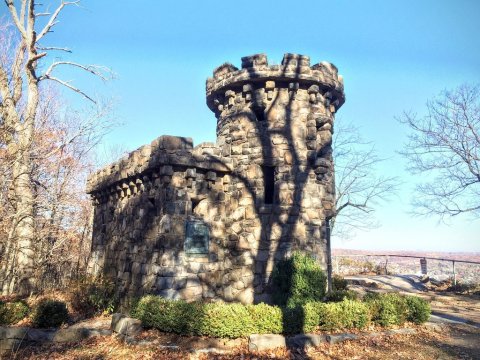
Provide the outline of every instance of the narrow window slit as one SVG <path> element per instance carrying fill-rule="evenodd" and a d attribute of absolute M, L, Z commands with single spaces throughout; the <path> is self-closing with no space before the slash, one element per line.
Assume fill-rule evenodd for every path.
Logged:
<path fill-rule="evenodd" d="M 263 172 L 264 188 L 264 203 L 267 204 L 273 204 L 274 197 L 275 181 L 275 167 L 269 166 L 263 166 L 262 168 Z"/>

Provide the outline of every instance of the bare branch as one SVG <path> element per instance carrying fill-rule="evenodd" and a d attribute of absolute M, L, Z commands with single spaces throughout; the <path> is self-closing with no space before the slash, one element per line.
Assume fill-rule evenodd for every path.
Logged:
<path fill-rule="evenodd" d="M 452 91 L 445 91 L 436 98 L 427 102 L 427 110 L 423 118 L 411 113 L 405 112 L 399 120 L 411 130 L 408 139 L 401 154 L 409 160 L 408 170 L 414 174 L 426 174 L 430 180 L 417 185 L 417 196 L 413 202 L 415 214 L 426 215 L 436 214 L 442 219 L 446 216 L 456 216 L 463 213 L 467 213 L 476 217 L 480 216 L 479 206 L 480 176 L 480 85 L 473 85 L 465 84 Z"/>
<path fill-rule="evenodd" d="M 57 82 L 66 87 L 78 93 L 83 96 L 90 101 L 94 103 L 96 103 L 95 101 L 84 92 L 81 90 L 73 86 L 68 82 L 57 78 L 55 77 L 44 75 L 44 78 L 47 79 Z"/>
<path fill-rule="evenodd" d="M 70 66 L 77 67 L 86 71 L 94 75 L 100 77 L 104 81 L 110 80 L 109 79 L 106 74 L 111 74 L 111 71 L 107 67 L 95 65 L 83 65 L 78 63 L 67 61 L 59 61 L 55 62 L 49 66 L 44 75 L 39 77 L 39 80 L 46 78 L 48 79 L 55 68 L 61 65 L 65 65 Z"/>
<path fill-rule="evenodd" d="M 56 19 L 64 7 L 70 5 L 78 5 L 80 1 L 79 0 L 75 1 L 64 1 L 62 0 L 60 5 L 58 7 L 54 12 L 45 26 L 40 32 L 37 37 L 37 41 L 38 41 L 49 32 L 50 32 L 52 27 L 56 25 L 58 22 Z"/>
<path fill-rule="evenodd" d="M 379 163 L 385 161 L 377 156 L 374 146 L 370 143 L 363 140 L 359 133 L 359 129 L 350 124 L 342 124 L 338 118 L 336 128 L 333 146 L 335 163 L 336 213 L 332 220 L 332 228 L 337 236 L 348 237 L 356 230 L 366 230 L 379 226 L 374 219 L 375 207 L 380 201 L 387 201 L 396 193 L 399 183 L 396 177 L 383 177 L 376 175 L 376 168 Z"/>
<path fill-rule="evenodd" d="M 38 48 L 39 50 L 50 51 L 62 51 L 70 53 L 72 53 L 72 52 L 69 48 L 55 47 L 43 47 L 39 46 Z"/>

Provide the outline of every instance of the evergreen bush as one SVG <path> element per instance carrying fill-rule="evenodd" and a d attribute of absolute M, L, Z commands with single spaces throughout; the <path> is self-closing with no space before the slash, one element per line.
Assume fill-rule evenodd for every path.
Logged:
<path fill-rule="evenodd" d="M 430 304 L 426 300 L 416 296 L 406 296 L 406 302 L 408 310 L 407 320 L 415 323 L 420 324 L 425 322 L 429 320 L 431 313 L 431 308 Z"/>
<path fill-rule="evenodd" d="M 157 296 L 150 295 L 141 298 L 132 312 L 132 316 L 140 319 L 145 326 L 155 328 L 167 332 L 172 332 L 182 334 L 196 334 L 198 331 L 198 327 L 203 318 L 202 308 L 201 304 L 195 303 L 188 303 L 182 300 L 174 301 L 165 299 Z"/>
<path fill-rule="evenodd" d="M 407 303 L 405 297 L 397 293 L 387 293 L 383 294 L 375 293 L 369 293 L 365 295 L 364 300 L 369 306 L 372 319 L 373 322 L 382 326 L 398 325 L 402 324 L 407 320 L 408 312 Z"/>
<path fill-rule="evenodd" d="M 326 290 L 326 275 L 319 265 L 312 256 L 298 252 L 294 252 L 290 258 L 279 261 L 276 265 L 272 274 L 272 282 L 274 289 L 273 297 L 274 303 L 281 306 L 294 307 L 313 301 L 320 301 L 324 298 Z"/>
<path fill-rule="evenodd" d="M 190 303 L 180 300 L 169 300 L 156 296 L 149 295 L 140 299 L 130 315 L 141 320 L 144 326 L 154 328 L 162 331 L 188 335 L 234 338 L 266 333 L 276 334 L 309 333 L 319 329 L 328 331 L 346 329 L 361 329 L 367 326 L 372 320 L 378 324 L 384 325 L 401 324 L 407 319 L 419 323 L 426 321 L 429 305 L 422 299 L 406 297 L 395 294 L 386 294 L 382 295 L 368 295 L 364 301 L 345 299 L 339 302 L 324 303 L 320 302 L 310 302 L 294 307 L 287 307 L 271 306 L 263 303 L 255 305 L 243 305 L 239 303 L 225 303 L 221 302 L 205 303 L 196 302 Z"/>
<path fill-rule="evenodd" d="M 331 303 L 326 304 L 321 308 L 319 324 L 322 330 L 355 329 L 353 328 L 361 329 L 368 325 L 370 321 L 370 309 L 364 302 L 345 299 L 341 302 Z"/>
<path fill-rule="evenodd" d="M 58 327 L 65 323 L 69 320 L 69 314 L 65 302 L 56 300 L 48 299 L 43 299 L 36 307 L 33 316 L 32 321 L 35 327 L 43 328 Z"/>

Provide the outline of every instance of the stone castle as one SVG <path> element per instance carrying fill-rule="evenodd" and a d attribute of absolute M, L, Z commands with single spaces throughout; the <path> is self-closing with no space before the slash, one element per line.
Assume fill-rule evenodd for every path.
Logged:
<path fill-rule="evenodd" d="M 309 56 L 285 54 L 281 65 L 269 65 L 265 54 L 257 54 L 242 58 L 241 70 L 227 62 L 216 69 L 206 83 L 207 104 L 217 117 L 217 142 L 194 145 L 191 138 L 162 136 L 92 175 L 88 182 L 88 191 L 94 200 L 93 238 L 90 271 L 95 274 L 101 273 L 114 278 L 118 295 L 125 299 L 152 292 L 168 298 L 191 300 L 218 299 L 247 303 L 269 301 L 270 275 L 275 262 L 297 249 L 313 254 L 325 268 L 327 261 L 326 223 L 334 213 L 334 174 L 331 144 L 335 112 L 344 104 L 343 80 L 333 64 L 322 62 L 311 66 Z"/>

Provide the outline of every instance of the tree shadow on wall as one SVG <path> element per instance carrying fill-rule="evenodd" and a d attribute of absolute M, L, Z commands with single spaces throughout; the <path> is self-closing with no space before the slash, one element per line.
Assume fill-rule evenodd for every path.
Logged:
<path fill-rule="evenodd" d="M 294 249 L 306 247 L 313 251 L 314 245 L 307 242 L 314 239 L 313 234 L 306 234 L 307 244 L 299 244 L 294 242 L 295 223 L 301 214 L 298 205 L 304 196 L 305 187 L 310 176 L 314 176 L 318 158 L 326 157 L 331 159 L 331 139 L 319 144 L 317 140 L 317 131 L 312 135 L 308 134 L 307 127 L 304 128 L 303 140 L 307 143 L 306 149 L 300 149 L 296 146 L 294 133 L 302 130 L 295 127 L 295 115 L 298 113 L 294 103 L 297 89 L 306 89 L 307 85 L 300 83 L 295 84 L 295 80 L 274 81 L 279 86 L 289 91 L 289 99 L 286 105 L 280 104 L 281 98 L 279 92 L 270 104 L 256 102 L 256 97 L 253 98 L 250 108 L 233 114 L 230 121 L 235 122 L 235 118 L 247 117 L 256 129 L 261 143 L 262 153 L 261 165 L 274 167 L 280 165 L 276 156 L 273 141 L 276 136 L 284 137 L 289 147 L 289 151 L 291 155 L 290 170 L 280 178 L 277 172 L 275 181 L 276 185 L 273 204 L 267 205 L 263 194 L 258 194 L 256 190 L 256 184 L 250 179 L 235 171 L 232 176 L 236 177 L 244 186 L 254 201 L 256 215 L 261 221 L 261 237 L 255 260 L 255 267 L 254 284 L 262 289 L 273 291 L 270 276 L 273 263 L 282 259 Z M 288 322 L 294 320 L 290 316 L 300 317 L 300 329 L 304 324 L 304 310 L 300 308 L 296 314 L 284 309 L 284 328 L 288 328 Z M 277 107 L 285 109 L 284 123 L 282 127 L 271 127 L 271 120 Z M 294 187 L 290 198 L 284 199 L 280 195 L 279 183 L 283 182 L 293 183 Z M 321 238 L 325 239 L 325 230 L 324 219 L 319 219 L 323 222 L 316 227 L 322 234 Z M 287 57 L 283 74 L 279 78 L 287 79 L 285 72 L 293 59 Z M 251 78 L 262 77 L 254 68 L 248 68 Z M 265 297 L 256 291 L 254 298 L 255 303 L 264 301 Z M 300 65 L 295 58 L 296 64 L 295 74 L 300 75 Z M 319 180 L 325 186 L 332 180 Z M 326 260 L 327 254 L 319 254 L 321 259 Z M 310 106 L 311 113 L 318 109 L 314 106 Z M 281 229 L 280 234 L 272 234 L 279 228 Z M 291 284 L 291 279 L 284 279 L 285 282 Z M 309 114 L 310 118 L 315 119 L 315 114 Z"/>
<path fill-rule="evenodd" d="M 300 75 L 300 65 L 296 59 L 286 58 L 284 71 L 275 85 L 288 93 L 288 102 L 284 104 L 280 93 L 268 103 L 254 99 L 240 111 L 235 111 L 228 120 L 233 122 L 242 117 L 247 119 L 258 135 L 261 158 L 255 161 L 255 165 L 276 168 L 283 165 L 284 159 L 278 160 L 273 142 L 274 138 L 282 137 L 288 145 L 289 161 L 289 170 L 285 172 L 275 172 L 275 186 L 272 204 L 266 204 L 264 191 L 260 192 L 256 182 L 234 168 L 229 175 L 242 185 L 248 196 L 253 198 L 255 217 L 260 220 L 260 235 L 259 246 L 255 251 L 253 263 L 254 273 L 252 281 L 255 303 L 267 300 L 262 292 L 272 290 L 270 276 L 274 262 L 283 258 L 297 248 L 306 248 L 312 251 L 316 247 L 314 241 L 325 236 L 305 234 L 305 243 L 299 244 L 295 239 L 295 225 L 299 217 L 304 216 L 298 205 L 303 199 L 306 184 L 313 175 L 318 157 L 331 157 L 331 140 L 320 144 L 316 142 L 317 132 L 309 134 L 305 125 L 300 128 L 296 126 L 295 98 L 299 89 L 306 90 L 307 84 L 286 76 L 287 66 L 289 74 L 295 69 L 295 74 Z M 120 277 L 120 296 L 137 297 L 154 287 L 163 295 L 175 297 L 175 293 L 187 288 L 188 279 L 176 280 L 182 261 L 184 230 L 175 229 L 180 224 L 175 220 L 192 214 L 192 203 L 207 199 L 210 203 L 226 207 L 223 190 L 207 189 L 200 191 L 195 200 L 182 188 L 177 188 L 160 173 L 155 175 L 156 170 L 152 170 L 152 175 L 140 185 L 144 189 L 122 200 L 125 204 L 111 209 L 103 209 L 102 228 L 114 223 L 121 224 L 118 228 L 103 229 L 104 233 L 114 233 L 112 240 L 103 244 L 106 248 L 105 271 L 113 277 Z M 209 271 L 209 265 L 199 264 L 200 286 L 205 287 L 217 297 L 230 301 L 219 290 L 219 282 L 223 288 L 234 286 L 238 276 L 227 276 L 217 271 Z M 238 245 L 238 238 L 221 239 L 214 236 L 211 240 L 218 247 L 224 248 L 229 258 L 224 260 L 214 259 L 215 253 L 209 254 L 209 260 L 231 262 L 234 268 L 242 265 L 239 259 L 242 252 Z M 205 156 L 206 161 L 227 166 L 221 156 Z M 301 133 L 307 148 L 299 149 L 295 142 Z M 325 229 L 322 221 L 309 228 L 323 233 Z M 164 264 L 158 257 L 168 252 L 173 256 Z M 149 268 L 162 266 L 161 279 Z M 261 77 L 255 68 L 248 68 L 251 78 Z M 285 113 L 280 122 L 274 112 L 280 108 Z M 330 179 L 314 180 L 327 186 Z M 172 170 L 186 170 L 190 166 L 184 165 Z M 127 235 L 121 230 L 126 228 L 135 230 Z M 290 313 L 284 312 L 285 326 Z M 310 112 L 314 113 L 317 108 L 310 104 Z M 264 172 L 263 187 L 268 180 Z M 288 191 L 278 188 L 287 184 Z M 281 124 L 273 126 L 271 119 Z M 162 179 L 169 182 L 157 182 L 158 177 Z M 159 226 L 164 230 L 162 234 L 158 233 Z M 224 276 L 220 283 L 216 276 Z M 237 198 L 244 196 L 237 191 Z M 317 254 L 324 259 L 326 254 Z M 300 314 L 303 326 L 304 315 Z M 313 120 L 316 114 L 309 114 Z M 128 236 L 128 241 L 124 241 L 124 236 Z M 294 59 L 295 65 L 289 65 Z"/>

